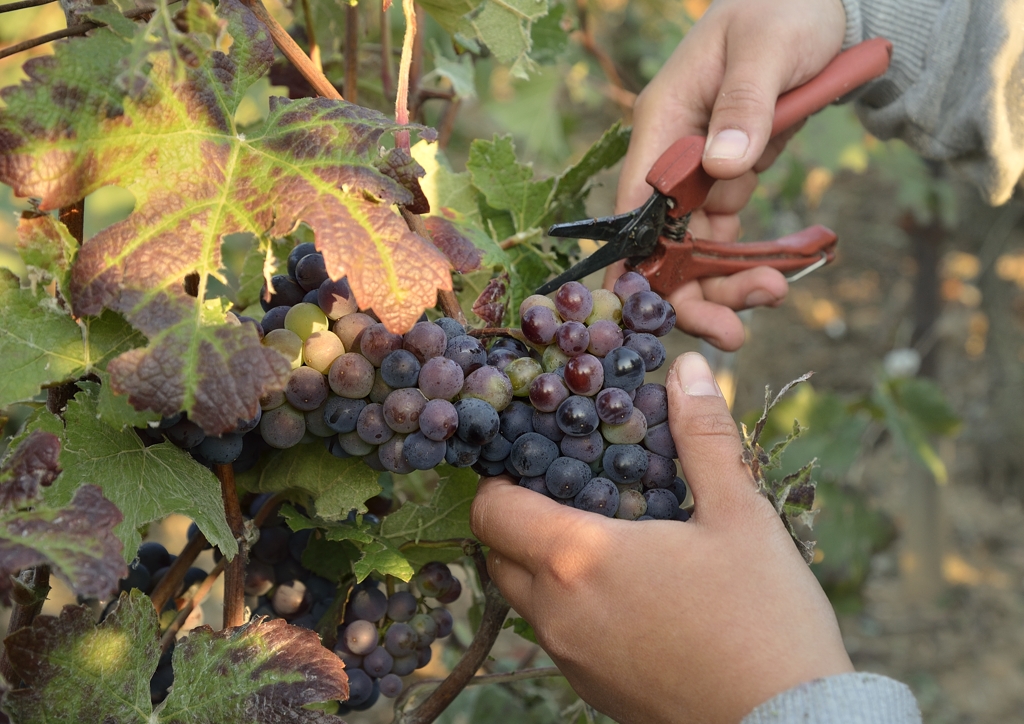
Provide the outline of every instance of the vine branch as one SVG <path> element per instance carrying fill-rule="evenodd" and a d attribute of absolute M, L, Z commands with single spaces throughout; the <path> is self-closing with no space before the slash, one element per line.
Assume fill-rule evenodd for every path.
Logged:
<path fill-rule="evenodd" d="M 0 5 L 0 13 L 10 12 L 28 8 L 41 6 L 57 1 L 55 0 L 20 0 L 22 1 Z"/>
<path fill-rule="evenodd" d="M 333 85 L 316 66 L 310 58 L 297 44 L 284 27 L 273 18 L 260 0 L 241 0 L 267 28 L 274 43 L 320 96 L 336 100 L 345 100 Z"/>
<path fill-rule="evenodd" d="M 71 25 L 64 29 L 56 31 L 0 49 L 0 59 L 5 58 L 35 47 L 64 38 L 86 34 L 90 30 L 103 26 L 103 24 L 91 21 L 86 21 Z M 155 8 L 149 7 L 131 9 L 123 13 L 126 18 L 133 19 L 154 13 Z"/>
<path fill-rule="evenodd" d="M 637 95 L 627 89 L 611 57 L 597 42 L 592 32 L 587 5 L 587 0 L 577 0 L 577 6 L 579 30 L 574 34 L 586 52 L 593 56 L 602 70 L 609 84 L 606 93 L 612 100 L 619 104 L 625 115 L 630 116 L 635 103 Z"/>
<path fill-rule="evenodd" d="M 22 571 L 17 578 L 15 584 L 15 604 L 10 617 L 8 627 L 8 635 L 31 624 L 41 610 L 50 590 L 49 580 L 50 576 L 50 565 L 41 564 Z M 0 647 L 0 674 L 11 686 L 17 686 L 18 682 L 8 655 L 6 647 Z"/>
<path fill-rule="evenodd" d="M 244 623 L 245 615 L 244 591 L 245 581 L 245 566 L 248 552 L 244 534 L 244 526 L 235 485 L 233 466 L 229 465 L 214 465 L 214 473 L 220 481 L 223 502 L 228 525 L 239 546 L 238 554 L 227 564 L 226 569 L 224 592 L 224 628 L 239 626 Z"/>
<path fill-rule="evenodd" d="M 503 684 L 532 679 L 563 675 L 556 666 L 521 669 L 512 672 L 478 675 L 474 676 L 466 683 L 465 687 L 493 684 Z M 413 693 L 428 687 L 435 687 L 444 681 L 443 679 L 427 679 L 412 683 L 404 692 L 406 701 L 413 698 Z"/>
<path fill-rule="evenodd" d="M 408 124 L 410 119 L 409 109 L 410 79 L 417 25 L 415 0 L 403 0 L 402 4 L 406 25 L 399 70 L 395 112 L 396 122 L 403 125 Z M 395 133 L 396 146 L 408 152 L 410 148 L 410 138 L 409 131 L 403 130 Z"/>

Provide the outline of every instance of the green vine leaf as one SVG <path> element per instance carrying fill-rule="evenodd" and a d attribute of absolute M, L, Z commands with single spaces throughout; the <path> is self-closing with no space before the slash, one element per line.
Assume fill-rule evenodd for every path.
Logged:
<path fill-rule="evenodd" d="M 59 617 L 38 616 L 31 626 L 12 633 L 4 642 L 16 677 L 28 683 L 27 687 L 5 692 L 4 708 L 18 724 L 59 721 L 102 721 L 114 724 L 126 724 L 147 721 L 151 710 L 149 680 L 156 669 L 160 655 L 157 615 L 149 598 L 134 590 L 131 595 L 123 594 L 116 608 L 97 626 L 93 612 L 86 606 L 66 606 Z"/>
<path fill-rule="evenodd" d="M 136 210 L 83 245 L 71 270 L 71 302 L 78 316 L 95 315 L 105 308 L 119 312 L 149 339 L 148 346 L 122 355 L 109 366 L 112 388 L 127 395 L 134 406 L 169 415 L 183 409 L 210 434 L 224 433 L 255 414 L 260 395 L 283 386 L 289 369 L 281 354 L 262 346 L 252 328 L 225 325 L 223 307 L 206 297 L 211 278 L 221 281 L 221 238 L 236 231 L 281 237 L 304 220 L 314 231 L 332 278 L 346 276 L 361 307 L 372 308 L 390 330 L 405 331 L 435 302 L 438 289 L 451 290 L 448 261 L 433 245 L 412 233 L 391 205 L 412 203 L 411 191 L 379 171 L 377 153 L 380 136 L 399 127 L 384 115 L 343 102 L 324 99 L 274 99 L 267 122 L 240 133 L 232 117 L 249 86 L 265 74 L 273 59 L 273 46 L 266 29 L 238 0 L 223 0 L 214 15 L 210 4 L 190 2 L 178 20 L 192 30 L 184 34 L 162 8 L 145 27 L 122 20 L 59 47 L 55 57 L 26 63 L 29 82 L 2 91 L 7 107 L 0 114 L 0 180 L 14 187 L 17 195 L 38 197 L 43 211 L 74 202 L 101 186 L 115 184 L 136 195 Z M 198 296 L 188 296 L 182 282 L 192 273 L 198 274 Z"/>
<path fill-rule="evenodd" d="M 18 224 L 17 235 L 17 246 L 19 254 L 30 272 L 27 276 L 30 284 L 42 279 L 55 279 L 62 294 L 66 294 L 70 268 L 78 247 L 77 243 L 68 231 L 65 225 L 49 215 L 31 212 L 23 212 Z"/>
<path fill-rule="evenodd" d="M 366 513 L 365 501 L 379 493 L 381 489 L 377 482 L 377 473 L 357 458 L 340 459 L 334 456 L 321 444 L 300 445 L 266 455 L 260 465 L 236 478 L 236 483 L 252 492 L 280 492 L 290 490 L 302 491 L 312 497 L 316 516 L 331 521 L 344 519 L 353 509 L 358 513 Z"/>
<path fill-rule="evenodd" d="M 469 522 L 469 512 L 480 477 L 470 469 L 457 469 L 444 466 L 437 470 L 442 477 L 429 501 L 424 504 L 408 501 L 382 520 L 380 532 L 382 536 L 401 549 L 406 558 L 419 564 L 442 557 L 451 560 L 463 554 L 461 544 L 453 542 L 474 538 Z M 452 540 L 452 545 L 446 553 L 434 545 L 419 545 L 426 542 Z"/>
<path fill-rule="evenodd" d="M 22 289 L 18 279 L 6 269 L 0 269 L 0 356 L 5 362 L 5 373 L 0 379 L 0 407 L 33 398 L 45 386 L 66 381 L 104 368 L 111 358 L 142 343 L 142 337 L 113 312 L 107 312 L 99 317 L 81 319 L 77 324 L 56 299 L 50 296 L 39 286 Z"/>
<path fill-rule="evenodd" d="M 334 543 L 353 543 L 360 553 L 351 562 L 352 571 L 358 583 L 376 571 L 383 576 L 390 575 L 407 582 L 412 578 L 414 571 L 406 557 L 393 543 L 375 532 L 370 526 L 357 524 L 350 522 L 332 522 L 317 518 L 311 519 L 301 514 L 291 506 L 283 506 L 281 512 L 291 529 L 295 531 L 310 529 L 318 530 L 326 541 Z M 338 558 L 343 560 L 344 556 L 339 554 Z M 331 579 L 336 580 L 341 576 L 336 576 Z M 303 560 L 305 564 L 306 557 L 304 552 Z"/>
<path fill-rule="evenodd" d="M 38 418 L 35 426 L 61 436 L 63 443 L 60 459 L 63 472 L 44 493 L 45 500 L 52 506 L 66 506 L 82 484 L 97 484 L 124 515 L 124 520 L 113 530 L 124 545 L 124 555 L 128 561 L 134 557 L 141 540 L 138 528 L 173 513 L 180 513 L 194 520 L 208 540 L 230 558 L 237 554 L 237 545 L 224 516 L 219 483 L 211 472 L 191 458 L 188 453 L 167 442 L 147 447 L 131 428 L 117 429 L 98 419 L 99 384 L 80 381 L 78 394 L 68 404 L 65 414 L 66 429 L 58 417 L 46 413 Z"/>
<path fill-rule="evenodd" d="M 347 677 L 341 659 L 322 646 L 316 633 L 287 624 L 284 620 L 255 619 L 244 625 L 215 632 L 203 625 L 176 643 L 173 656 L 174 684 L 165 702 L 154 709 L 150 701 L 150 681 L 160 659 L 158 619 L 149 598 L 137 591 L 122 595 L 117 605 L 101 623 L 95 626 L 93 612 L 86 606 L 67 606 L 59 617 L 40 616 L 29 626 L 14 633 L 4 641 L 16 674 L 30 685 L 5 693 L 4 708 L 18 724 L 31 724 L 56 721 L 101 721 L 112 724 L 283 724 L 287 723 L 344 724 L 340 718 L 303 706 L 348 697 Z"/>

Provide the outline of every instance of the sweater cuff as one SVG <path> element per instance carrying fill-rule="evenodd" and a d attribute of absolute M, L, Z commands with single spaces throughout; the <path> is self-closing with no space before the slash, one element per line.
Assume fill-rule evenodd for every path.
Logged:
<path fill-rule="evenodd" d="M 920 724 L 921 718 L 914 696 L 906 685 L 881 675 L 857 672 L 829 677 L 808 682 L 780 694 L 759 706 L 742 720 L 741 724 L 788 724 L 800 722 L 815 722 L 819 724 Z"/>
<path fill-rule="evenodd" d="M 883 78 L 893 87 L 890 93 L 902 94 L 918 79 L 925 67 L 925 60 L 933 41 L 933 33 L 943 5 L 943 0 L 917 0 L 913 2 L 902 2 L 898 0 L 842 0 L 846 14 L 846 30 L 843 47 L 845 49 L 863 40 L 884 36 L 893 43 L 893 54 L 890 68 Z"/>

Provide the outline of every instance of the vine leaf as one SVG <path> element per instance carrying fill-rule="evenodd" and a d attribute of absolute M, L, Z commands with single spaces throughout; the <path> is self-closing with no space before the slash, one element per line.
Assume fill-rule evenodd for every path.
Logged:
<path fill-rule="evenodd" d="M 265 27 L 237 0 L 223 0 L 214 13 L 209 3 L 189 3 L 173 23 L 162 10 L 144 27 L 116 18 L 112 9 L 97 10 L 110 25 L 59 47 L 54 57 L 29 61 L 24 68 L 30 80 L 1 92 L 7 106 L 0 114 L 0 179 L 21 196 L 38 196 L 42 211 L 72 203 L 101 186 L 114 184 L 132 191 L 137 201 L 134 213 L 84 243 L 73 265 L 69 287 L 73 309 L 81 317 L 115 309 L 148 338 L 149 346 L 123 354 L 109 366 L 112 389 L 128 395 L 132 405 L 169 415 L 183 409 L 210 434 L 224 433 L 255 414 L 260 395 L 283 386 L 290 369 L 281 354 L 262 346 L 252 328 L 225 325 L 223 306 L 206 298 L 210 278 L 221 280 L 221 238 L 236 231 L 281 237 L 303 221 L 312 228 L 332 278 L 346 276 L 361 307 L 372 308 L 389 330 L 405 332 L 436 299 L 438 289 L 452 290 L 448 261 L 432 244 L 412 233 L 391 205 L 413 203 L 412 193 L 379 170 L 378 140 L 400 127 L 381 113 L 327 98 L 273 99 L 267 121 L 242 133 L 234 126 L 233 115 L 249 86 L 265 74 L 273 59 L 273 44 Z M 198 273 L 198 296 L 188 296 L 182 283 L 189 274 Z"/>
<path fill-rule="evenodd" d="M 793 523 L 794 519 L 807 526 L 812 526 L 816 511 L 812 509 L 816 484 L 811 476 L 817 460 L 812 460 L 793 473 L 778 480 L 767 477 L 765 472 L 780 467 L 783 450 L 807 430 L 796 421 L 790 434 L 768 452 L 759 444 L 771 411 L 784 395 L 796 385 L 809 379 L 813 373 L 807 373 L 784 386 L 776 396 L 772 397 L 770 389 L 766 386 L 763 412 L 751 432 L 742 424 L 743 450 L 743 461 L 750 469 L 760 492 L 771 502 L 805 561 L 809 564 L 813 561 L 815 542 L 800 539 Z"/>
<path fill-rule="evenodd" d="M 348 698 L 347 678 L 341 660 L 321 645 L 316 633 L 290 625 L 281 620 L 257 620 L 215 633 L 207 626 L 199 627 L 177 643 L 173 655 L 174 685 L 165 702 L 153 710 L 149 684 L 160 658 L 158 618 L 149 598 L 135 590 L 120 597 L 118 604 L 98 626 L 88 606 L 66 606 L 59 617 L 39 616 L 33 623 L 4 640 L 16 674 L 31 686 L 6 692 L 3 706 L 19 724 L 52 721 L 101 721 L 116 724 L 160 724 L 210 722 L 221 724 L 277 724 L 307 722 L 314 724 L 343 724 L 340 718 L 300 708 L 307 704 Z"/>
<path fill-rule="evenodd" d="M 439 469 L 442 478 L 429 501 L 424 504 L 407 501 L 397 510 L 382 520 L 380 532 L 382 536 L 401 549 L 406 558 L 414 563 L 421 564 L 431 560 L 453 559 L 462 554 L 461 544 L 454 543 L 446 554 L 434 545 L 428 547 L 419 545 L 423 541 L 461 540 L 474 538 L 469 523 L 469 511 L 480 477 L 469 469 L 456 469 L 445 466 Z"/>
<path fill-rule="evenodd" d="M 228 724 L 301 724 L 344 724 L 340 718 L 323 712 L 304 709 L 304 705 L 349 698 L 348 680 L 341 660 L 331 651 L 323 647 L 316 632 L 287 624 L 283 619 L 270 620 L 257 618 L 244 625 L 215 632 L 208 626 L 199 627 L 176 644 L 173 659 L 176 680 L 163 708 L 158 711 L 159 723 L 191 724 L 197 721 L 197 712 L 203 712 L 201 721 Z"/>
<path fill-rule="evenodd" d="M 45 386 L 75 378 L 104 368 L 110 358 L 141 343 L 143 338 L 114 313 L 106 312 L 99 317 L 81 319 L 77 324 L 54 298 L 48 295 L 40 286 L 21 288 L 18 278 L 6 270 L 0 268 L 0 359 L 4 359 L 4 373 L 0 378 L 0 409 L 12 403 L 31 399 Z"/>
<path fill-rule="evenodd" d="M 66 295 L 70 267 L 78 248 L 78 244 L 68 231 L 65 225 L 50 215 L 32 211 L 22 212 L 17 229 L 17 248 L 20 256 L 30 271 L 28 281 L 32 282 L 51 278 L 57 281 L 57 288 Z"/>
<path fill-rule="evenodd" d="M 150 600 L 140 592 L 134 590 L 131 595 L 123 594 L 118 604 L 98 626 L 93 613 L 87 606 L 66 606 L 59 617 L 37 616 L 32 625 L 10 634 L 4 641 L 16 677 L 29 683 L 29 687 L 6 692 L 3 706 L 18 723 L 57 721 L 100 721 L 125 724 L 145 721 L 151 710 L 149 680 L 156 669 L 160 655 L 157 615 Z"/>
<path fill-rule="evenodd" d="M 369 525 L 358 525 L 352 522 L 332 522 L 317 518 L 312 519 L 303 515 L 291 506 L 283 506 L 281 513 L 293 531 L 308 529 L 317 529 L 326 541 L 334 543 L 350 542 L 357 545 L 358 553 L 351 559 L 351 568 L 359 583 L 375 571 L 383 575 L 390 575 L 407 582 L 412 578 L 414 571 L 406 557 L 393 542 L 379 535 Z M 338 560 L 343 560 L 345 556 L 338 554 Z M 305 564 L 306 557 L 305 552 L 303 558 Z"/>
<path fill-rule="evenodd" d="M 191 458 L 188 453 L 167 442 L 147 447 L 131 428 L 117 429 L 99 419 L 99 385 L 91 382 L 79 382 L 80 390 L 68 404 L 65 414 L 66 428 L 57 417 L 47 413 L 39 417 L 36 423 L 39 428 L 61 436 L 63 443 L 60 459 L 63 472 L 44 493 L 47 503 L 55 506 L 66 505 L 82 484 L 93 483 L 100 485 L 104 493 L 124 515 L 124 520 L 113 530 L 124 545 L 125 557 L 131 561 L 141 541 L 138 528 L 172 513 L 180 513 L 193 519 L 208 540 L 230 558 L 237 553 L 237 545 L 224 516 L 219 483 L 211 472 Z"/>
<path fill-rule="evenodd" d="M 357 458 L 340 459 L 334 456 L 322 445 L 321 444 L 299 445 L 266 455 L 257 467 L 236 477 L 236 484 L 252 492 L 280 492 L 288 490 L 298 490 L 310 495 L 315 503 L 315 512 L 321 518 L 330 521 L 344 519 L 353 509 L 358 513 L 366 513 L 365 501 L 379 493 L 382 489 L 377 482 L 377 473 Z"/>
<path fill-rule="evenodd" d="M 106 598 L 116 592 L 119 579 L 127 575 L 127 568 L 121 554 L 121 544 L 112 531 L 121 520 L 121 514 L 95 485 L 84 485 L 77 490 L 68 505 L 62 507 L 46 506 L 40 498 L 40 489 L 51 484 L 59 475 L 60 439 L 54 434 L 36 430 L 24 436 L 0 469 L 0 598 L 9 602 L 12 586 L 12 574 L 34 565 L 47 564 L 80 595 Z"/>

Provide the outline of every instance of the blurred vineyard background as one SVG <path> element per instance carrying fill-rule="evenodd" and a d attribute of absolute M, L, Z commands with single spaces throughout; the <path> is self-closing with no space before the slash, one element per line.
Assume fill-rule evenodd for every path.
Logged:
<path fill-rule="evenodd" d="M 812 119 L 767 174 L 744 218 L 744 239 L 772 238 L 818 222 L 835 229 L 841 240 L 837 262 L 794 284 L 782 307 L 745 313 L 749 341 L 737 355 L 720 354 L 677 332 L 669 341 L 670 354 L 698 348 L 713 359 L 738 420 L 755 418 L 767 385 L 777 388 L 810 369 L 816 375 L 773 413 L 772 433 L 781 438 L 798 419 L 809 430 L 786 454 L 792 468 L 817 456 L 821 512 L 814 532 L 820 542 L 814 568 L 839 612 L 846 644 L 858 668 L 897 677 L 913 687 L 928 722 L 993 724 L 1019 719 L 1024 706 L 1024 248 L 1024 206 L 1015 201 L 994 210 L 940 167 L 924 163 L 899 142 L 882 142 L 865 134 L 849 107 L 835 107 Z M 424 18 L 417 104 L 420 120 L 439 128 L 451 165 L 460 171 L 471 139 L 510 132 L 539 175 L 559 172 L 616 120 L 629 121 L 631 102 L 705 8 L 705 0 L 580 0 L 557 5 L 534 25 L 532 62 L 509 64 L 456 54 L 448 37 L 430 18 Z M 385 110 L 398 55 L 391 54 L 386 74 L 381 59 L 401 44 L 401 14 L 391 10 L 390 37 L 382 36 L 379 5 L 309 0 L 313 34 L 306 32 L 306 10 L 277 0 L 266 5 L 297 38 L 315 38 L 324 70 L 339 86 L 343 83 L 346 16 L 360 18 L 358 103 Z M 503 716 L 517 722 L 583 721 L 587 716 L 562 681 L 543 680 L 468 689 L 442 719 L 446 722 L 487 722 Z M 57 3 L 0 15 L 0 48 L 65 26 Z M 258 84 L 239 113 L 246 124 L 266 115 L 268 96 L 302 93 L 301 83 L 282 60 L 272 79 Z M 134 201 L 126 191 L 108 187 L 87 199 L 86 237 L 128 214 Z M 509 630 L 494 651 L 493 672 L 545 661 L 538 648 Z M 13 244 L 18 211 L 27 206 L 0 185 L 0 266 L 19 267 Z M 24 60 L 51 52 L 46 45 L 0 60 L 0 88 L 21 81 Z M 587 209 L 596 216 L 612 212 L 615 169 L 592 194 Z M 187 521 L 173 518 L 149 535 L 179 549 Z M 369 712 L 348 717 L 352 722 L 391 721 L 385 699 Z M 457 659 L 454 649 L 419 674 L 438 676 Z M 218 625 L 219 600 L 206 603 L 207 622 Z M 452 649 L 469 641 L 469 627 L 462 622 Z M 48 603 L 47 613 L 58 611 L 67 594 Z M 8 433 L 24 411 L 9 410 Z"/>

